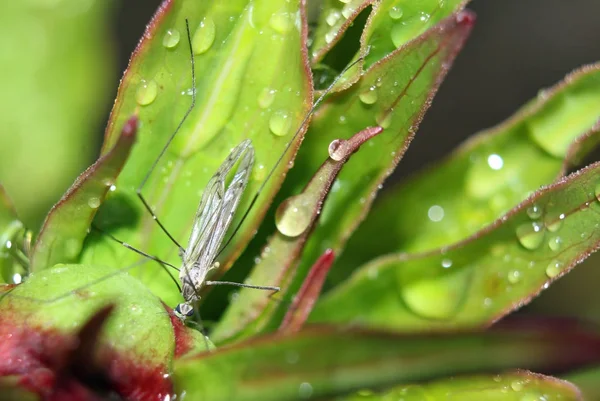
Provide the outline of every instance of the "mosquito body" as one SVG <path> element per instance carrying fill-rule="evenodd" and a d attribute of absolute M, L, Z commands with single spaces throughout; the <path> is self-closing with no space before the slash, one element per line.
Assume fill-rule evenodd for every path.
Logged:
<path fill-rule="evenodd" d="M 209 181 L 203 194 L 196 214 L 187 248 L 179 250 L 182 264 L 179 274 L 182 295 L 185 301 L 175 308 L 176 315 L 182 319 L 192 316 L 194 312 L 193 305 L 199 301 L 198 291 L 205 285 L 211 285 L 228 284 L 275 291 L 279 291 L 279 287 L 261 286 L 252 286 L 243 284 L 218 281 L 206 281 L 207 275 L 211 270 L 219 266 L 216 259 L 224 237 L 233 219 L 234 214 L 248 182 L 254 162 L 254 149 L 250 140 L 246 139 L 233 149 L 226 159 Z M 225 179 L 237 164 L 231 183 L 226 187 Z"/>

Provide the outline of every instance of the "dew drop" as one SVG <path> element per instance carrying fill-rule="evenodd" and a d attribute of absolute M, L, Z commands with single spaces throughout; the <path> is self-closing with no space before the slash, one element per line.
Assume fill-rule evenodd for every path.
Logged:
<path fill-rule="evenodd" d="M 290 130 L 292 121 L 287 111 L 279 110 L 272 114 L 269 123 L 269 128 L 273 134 L 279 136 L 283 136 L 287 134 Z"/>
<path fill-rule="evenodd" d="M 552 260 L 546 268 L 545 272 L 548 277 L 551 278 L 556 277 L 561 271 L 563 265 L 561 261 L 556 260 Z"/>
<path fill-rule="evenodd" d="M 17 273 L 15 273 L 14 275 L 13 273 L 12 282 L 14 284 L 19 284 L 21 283 L 23 278 L 21 274 Z"/>
<path fill-rule="evenodd" d="M 545 224 L 547 228 L 550 232 L 557 232 L 562 226 L 563 222 L 565 218 L 565 214 L 561 214 L 557 217 L 548 217 L 546 220 Z"/>
<path fill-rule="evenodd" d="M 488 156 L 487 161 L 489 167 L 493 170 L 501 170 L 504 164 L 504 161 L 502 157 L 496 154 L 492 154 Z"/>
<path fill-rule="evenodd" d="M 91 197 L 88 201 L 88 206 L 93 209 L 97 209 L 100 205 L 101 203 L 99 198 L 95 197 Z"/>
<path fill-rule="evenodd" d="M 558 236 L 551 237 L 548 243 L 549 247 L 551 250 L 556 252 L 557 251 L 561 248 L 562 244 L 562 238 Z"/>
<path fill-rule="evenodd" d="M 293 25 L 293 20 L 292 16 L 289 12 L 285 11 L 280 11 L 273 14 L 270 19 L 269 22 L 272 28 L 277 32 L 281 34 L 285 34 L 290 30 Z"/>
<path fill-rule="evenodd" d="M 346 4 L 351 2 L 349 1 L 353 1 L 351 0 L 339 0 L 340 2 Z"/>
<path fill-rule="evenodd" d="M 515 391 L 517 392 L 522 390 L 523 388 L 523 382 L 519 380 L 516 380 L 511 383 L 511 388 Z"/>
<path fill-rule="evenodd" d="M 152 80 L 148 81 L 142 80 L 136 92 L 136 100 L 138 104 L 143 106 L 151 104 L 155 100 L 157 96 L 158 91 L 158 87 L 155 81 Z"/>
<path fill-rule="evenodd" d="M 311 397 L 313 392 L 313 388 L 311 384 L 307 382 L 304 382 L 300 384 L 298 392 L 300 398 L 305 399 L 307 399 Z"/>
<path fill-rule="evenodd" d="M 337 30 L 331 30 L 325 34 L 325 41 L 328 45 L 329 44 L 335 39 L 337 32 Z"/>
<path fill-rule="evenodd" d="M 462 296 L 466 290 L 470 282 L 469 277 L 459 270 L 454 274 L 449 273 L 454 269 L 444 270 L 445 274 L 433 279 L 428 279 L 406 282 L 399 282 L 402 298 L 408 307 L 417 315 L 433 319 L 446 319 L 455 315 L 461 306 Z"/>
<path fill-rule="evenodd" d="M 335 161 L 340 161 L 344 158 L 344 154 L 342 151 L 342 146 L 343 142 L 342 140 L 336 139 L 331 142 L 328 148 L 329 157 Z"/>
<path fill-rule="evenodd" d="M 193 36 L 192 41 L 192 49 L 194 54 L 197 55 L 202 54 L 209 50 L 213 43 L 215 39 L 216 33 L 216 27 L 214 22 L 211 18 L 205 17 L 200 23 L 196 31 Z"/>
<path fill-rule="evenodd" d="M 369 89 L 361 93 L 359 96 L 360 99 L 363 103 L 368 105 L 373 104 L 377 101 L 377 96 L 376 87 L 372 85 Z"/>
<path fill-rule="evenodd" d="M 446 268 L 450 268 L 452 265 L 452 260 L 448 259 L 443 259 L 441 263 L 442 267 Z"/>
<path fill-rule="evenodd" d="M 281 204 L 277 209 L 275 219 L 276 226 L 279 232 L 288 237 L 296 237 L 306 231 L 312 220 L 312 204 L 301 194 L 299 195 L 290 197 Z"/>
<path fill-rule="evenodd" d="M 377 115 L 376 118 L 376 123 L 381 127 L 385 129 L 390 127 L 392 120 L 392 111 L 390 110 L 384 110 L 384 111 Z"/>
<path fill-rule="evenodd" d="M 393 6 L 389 11 L 389 14 L 392 19 L 399 19 L 402 17 L 403 13 L 403 11 L 401 7 L 397 6 Z"/>
<path fill-rule="evenodd" d="M 527 214 L 532 220 L 537 219 L 542 216 L 542 210 L 538 205 L 534 204 L 527 209 Z"/>
<path fill-rule="evenodd" d="M 328 25 L 333 27 L 339 20 L 341 18 L 341 14 L 340 12 L 336 10 L 332 10 L 327 16 L 326 18 L 326 22 Z"/>
<path fill-rule="evenodd" d="M 444 218 L 445 212 L 443 208 L 441 206 L 437 205 L 432 205 L 428 210 L 428 217 L 431 221 L 435 222 L 439 222 Z"/>
<path fill-rule="evenodd" d="M 178 44 L 180 40 L 180 32 L 176 29 L 168 29 L 163 38 L 163 46 L 170 49 L 176 47 Z"/>
<path fill-rule="evenodd" d="M 356 7 L 350 4 L 346 4 L 343 8 L 341 12 L 342 16 L 347 19 L 351 17 L 354 13 L 356 9 Z"/>
<path fill-rule="evenodd" d="M 267 172 L 265 166 L 262 164 L 260 164 L 254 168 L 253 174 L 253 178 L 257 181 L 263 181 L 266 177 Z"/>
<path fill-rule="evenodd" d="M 532 250 L 536 249 L 540 246 L 543 241 L 544 237 L 544 229 L 542 225 L 536 222 L 531 223 L 525 223 L 516 228 L 516 233 L 517 237 L 522 246 L 527 249 Z"/>
<path fill-rule="evenodd" d="M 507 277 L 508 281 L 512 284 L 515 284 L 519 282 L 521 278 L 521 274 L 520 271 L 516 270 L 513 270 L 509 272 Z"/>
<path fill-rule="evenodd" d="M 258 97 L 258 103 L 260 107 L 264 109 L 270 107 L 274 101 L 277 90 L 266 87 L 261 92 Z"/>

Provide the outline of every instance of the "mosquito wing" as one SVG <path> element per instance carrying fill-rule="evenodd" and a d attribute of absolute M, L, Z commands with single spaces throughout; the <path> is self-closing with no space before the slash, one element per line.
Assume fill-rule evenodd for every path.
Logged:
<path fill-rule="evenodd" d="M 208 272 L 213 266 L 215 258 L 228 228 L 232 222 L 235 211 L 248 182 L 254 161 L 254 150 L 251 142 L 248 138 L 234 148 L 209 182 L 203 194 L 194 222 L 187 248 L 182 255 L 183 267 L 180 272 L 180 278 L 182 282 L 191 280 L 196 288 L 204 281 Z M 238 166 L 230 183 L 226 188 L 226 178 L 236 165 Z"/>

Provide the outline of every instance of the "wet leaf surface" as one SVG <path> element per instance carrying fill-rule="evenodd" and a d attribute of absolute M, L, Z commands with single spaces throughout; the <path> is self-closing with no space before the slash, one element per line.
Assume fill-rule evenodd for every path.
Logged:
<path fill-rule="evenodd" d="M 165 1 L 150 24 L 133 57 L 122 81 L 106 134 L 104 153 L 108 150 L 117 138 L 117 130 L 132 113 L 138 113 L 140 122 L 139 139 L 130 158 L 115 184 L 116 188 L 99 211 L 95 224 L 123 241 L 176 265 L 180 264 L 177 248 L 158 227 L 137 197 L 135 191 L 192 103 L 192 84 L 190 56 L 185 19 L 190 22 L 196 74 L 196 105 L 151 175 L 142 192 L 159 219 L 180 244 L 186 243 L 203 188 L 233 147 L 246 138 L 252 139 L 256 152 L 256 162 L 251 180 L 238 210 L 245 210 L 290 141 L 295 142 L 285 155 L 246 221 L 221 258 L 221 270 L 227 269 L 252 235 L 274 193 L 277 189 L 302 137 L 294 135 L 311 104 L 312 92 L 305 48 L 305 20 L 298 1 L 253 2 L 246 0 L 222 2 L 199 2 L 191 1 Z M 126 265 L 140 257 L 101 236 L 94 235 L 86 245 L 82 261 L 97 264 Z M 157 263 L 132 271 L 171 306 L 181 300 L 177 287 Z"/>
<path fill-rule="evenodd" d="M 560 322 L 559 324 L 521 325 L 496 329 L 486 333 L 468 333 L 440 336 L 430 335 L 398 336 L 387 333 L 315 328 L 303 331 L 293 336 L 266 336 L 221 349 L 213 353 L 179 359 L 175 362 L 174 373 L 176 390 L 191 398 L 200 397 L 212 400 L 296 400 L 341 395 L 363 389 L 395 385 L 478 371 L 501 371 L 517 367 L 541 371 L 567 369 L 574 364 L 591 363 L 600 357 L 600 343 L 596 335 L 581 328 Z"/>
<path fill-rule="evenodd" d="M 540 187 L 551 183 L 592 150 L 600 137 L 600 65 L 592 65 L 570 74 L 563 82 L 548 90 L 543 91 L 507 121 L 476 136 L 461 146 L 447 159 L 415 176 L 387 193 L 375 204 L 372 211 L 350 240 L 346 250 L 337 261 L 331 275 L 334 282 L 343 281 L 354 268 L 382 254 L 398 251 L 419 252 L 451 244 L 472 234 L 489 224 Z"/>
<path fill-rule="evenodd" d="M 525 371 L 517 371 L 502 374 L 454 377 L 420 385 L 416 384 L 399 387 L 379 393 L 366 390 L 356 395 L 342 398 L 338 401 L 385 401 L 400 400 L 407 401 L 440 400 L 448 399 L 470 401 L 488 400 L 493 401 L 533 401 L 584 400 L 580 391 L 573 384 L 549 376 L 545 376 Z"/>
<path fill-rule="evenodd" d="M 350 322 L 404 331 L 486 326 L 522 305 L 597 249 L 600 242 L 600 203 L 596 196 L 600 191 L 600 164 L 596 163 L 563 179 L 551 186 L 537 192 L 506 215 L 468 239 L 449 247 L 422 254 L 401 253 L 384 256 L 362 267 L 350 279 L 327 294 L 317 305 L 311 317 L 311 321 Z"/>
<path fill-rule="evenodd" d="M 283 297 L 290 293 L 290 285 L 297 274 L 296 268 L 307 239 L 311 234 L 313 227 L 321 212 L 321 208 L 330 191 L 332 184 L 353 153 L 358 151 L 360 147 L 372 140 L 383 132 L 380 127 L 365 128 L 348 140 L 338 141 L 338 146 L 323 163 L 302 192 L 287 199 L 279 205 L 276 214 L 277 232 L 273 234 L 247 280 L 247 284 L 266 283 L 279 286 Z M 275 330 L 279 325 L 287 309 L 285 300 L 282 308 L 278 308 L 278 302 L 273 302 L 272 296 L 251 288 L 240 289 L 236 302 L 232 303 L 220 320 L 212 335 L 214 341 L 230 340 L 234 336 L 238 339 L 254 335 L 268 329 Z M 304 281 L 303 275 L 300 279 Z"/>
<path fill-rule="evenodd" d="M 28 256 L 25 252 L 24 241 L 26 241 L 27 230 L 19 219 L 13 205 L 12 201 L 2 186 L 0 184 L 0 283 L 13 283 L 15 279 L 26 273 L 26 268 L 28 264 Z M 16 274 L 20 275 L 17 277 L 13 276 Z"/>
<path fill-rule="evenodd" d="M 36 240 L 31 257 L 31 272 L 51 267 L 58 263 L 68 263 L 76 260 L 81 250 L 85 239 L 91 228 L 91 223 L 98 209 L 111 189 L 115 188 L 114 183 L 129 155 L 136 138 L 137 126 L 137 117 L 131 117 L 122 128 L 119 139 L 111 150 L 106 153 L 78 177 L 76 181 L 49 213 Z"/>

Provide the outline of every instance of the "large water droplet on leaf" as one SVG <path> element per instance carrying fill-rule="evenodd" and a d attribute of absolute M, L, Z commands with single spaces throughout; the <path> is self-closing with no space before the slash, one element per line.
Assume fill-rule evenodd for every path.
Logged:
<path fill-rule="evenodd" d="M 542 224 L 535 222 L 530 223 L 524 223 L 517 227 L 516 232 L 517 237 L 522 246 L 523 246 L 527 249 L 532 250 L 539 248 L 544 238 L 544 228 Z"/>
<path fill-rule="evenodd" d="M 393 19 L 399 19 L 402 17 L 403 13 L 403 9 L 399 6 L 394 6 L 390 8 L 389 13 L 390 17 Z"/>
<path fill-rule="evenodd" d="M 165 34 L 163 38 L 163 46 L 167 48 L 173 48 L 177 46 L 180 40 L 180 32 L 176 29 L 169 29 Z"/>
<path fill-rule="evenodd" d="M 269 121 L 269 127 L 272 133 L 278 136 L 283 136 L 289 133 L 291 126 L 292 121 L 288 112 L 284 110 L 280 110 L 273 113 Z"/>
<path fill-rule="evenodd" d="M 313 214 L 313 206 L 309 199 L 308 200 L 303 194 L 291 197 L 284 201 L 277 209 L 275 219 L 277 229 L 282 234 L 289 237 L 296 237 L 306 231 L 311 222 Z"/>
<path fill-rule="evenodd" d="M 193 36 L 192 41 L 192 49 L 194 54 L 198 55 L 204 53 L 209 50 L 213 43 L 215 39 L 216 33 L 216 27 L 214 22 L 211 18 L 205 17 L 200 23 L 196 31 Z"/>
<path fill-rule="evenodd" d="M 157 96 L 158 91 L 158 87 L 155 81 L 151 80 L 152 81 L 145 81 L 143 80 L 140 84 L 136 92 L 136 100 L 138 104 L 143 106 L 151 104 L 155 100 Z"/>

